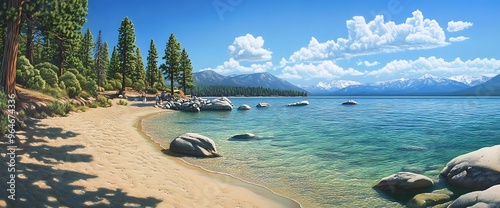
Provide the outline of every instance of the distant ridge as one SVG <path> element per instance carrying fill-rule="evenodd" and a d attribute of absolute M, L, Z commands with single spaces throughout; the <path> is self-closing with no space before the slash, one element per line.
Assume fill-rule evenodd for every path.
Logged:
<path fill-rule="evenodd" d="M 483 83 L 473 87 L 455 93 L 455 95 L 476 96 L 500 96 L 500 74 Z"/>
<path fill-rule="evenodd" d="M 305 91 L 305 90 L 294 85 L 267 72 L 263 73 L 241 74 L 242 75 L 224 76 L 219 74 L 212 70 L 204 70 L 206 71 L 197 72 L 193 74 L 194 81 L 196 86 L 202 87 L 207 86 L 225 86 L 248 87 L 260 87 L 274 89 L 284 90 Z"/>

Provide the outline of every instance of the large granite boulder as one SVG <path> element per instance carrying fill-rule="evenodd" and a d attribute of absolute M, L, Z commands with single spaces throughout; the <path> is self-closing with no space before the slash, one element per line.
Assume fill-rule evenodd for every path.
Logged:
<path fill-rule="evenodd" d="M 440 173 L 450 184 L 461 187 L 473 190 L 484 190 L 494 185 L 500 184 L 500 145 L 489 147 L 487 147 L 462 155 L 452 159 Z"/>
<path fill-rule="evenodd" d="M 216 157 L 221 156 L 217 152 L 215 142 L 211 139 L 205 136 L 199 134 L 193 133 L 186 133 L 176 138 L 171 142 L 170 147 L 170 151 L 176 153 L 184 154 L 199 157 Z"/>
<path fill-rule="evenodd" d="M 244 104 L 240 106 L 239 105 L 238 110 L 250 110 L 251 108 L 249 105 L 245 104 Z"/>
<path fill-rule="evenodd" d="M 468 193 L 463 195 L 458 198 L 452 203 L 450 204 L 448 208 L 465 208 L 469 207 L 480 208 L 496 208 L 500 207 L 500 185 L 495 185 L 483 191 L 477 191 Z"/>
<path fill-rule="evenodd" d="M 408 172 L 398 172 L 398 173 L 391 175 L 381 179 L 373 188 L 387 192 L 395 193 L 401 191 L 408 191 L 418 189 L 422 189 L 427 188 L 433 186 L 433 180 L 425 176 L 419 174 Z"/>
<path fill-rule="evenodd" d="M 223 98 L 217 98 L 206 104 L 202 106 L 201 107 L 202 110 L 231 110 L 233 109 L 233 105 L 231 101 L 227 98 L 225 97 L 221 97 Z"/>

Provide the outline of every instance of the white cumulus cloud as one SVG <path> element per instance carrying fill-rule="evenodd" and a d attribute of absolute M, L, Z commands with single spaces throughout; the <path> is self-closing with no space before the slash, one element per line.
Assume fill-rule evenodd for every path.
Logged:
<path fill-rule="evenodd" d="M 263 48 L 264 43 L 264 39 L 260 36 L 255 38 L 252 34 L 248 34 L 244 36 L 236 37 L 232 45 L 228 47 L 230 54 L 233 59 L 237 61 L 261 61 L 270 60 L 272 56 L 272 52 L 268 50 Z"/>
<path fill-rule="evenodd" d="M 359 66 L 363 65 L 369 67 L 375 66 L 381 63 L 377 61 L 372 62 L 366 61 L 358 61 L 357 64 L 357 66 Z"/>
<path fill-rule="evenodd" d="M 348 30 L 348 38 L 339 38 L 336 40 L 330 40 L 320 43 L 316 38 L 312 37 L 308 45 L 293 53 L 289 58 L 290 62 L 319 61 L 354 57 L 364 55 L 395 52 L 399 51 L 428 49 L 445 46 L 449 44 L 446 40 L 445 33 L 437 21 L 429 19 L 425 19 L 421 11 L 417 10 L 412 13 L 412 17 L 407 18 L 405 22 L 400 24 L 390 21 L 385 23 L 384 16 L 380 15 L 376 16 L 373 20 L 367 23 L 364 17 L 360 16 L 352 17 L 354 18 L 345 22 Z"/>
<path fill-rule="evenodd" d="M 267 62 L 263 64 L 252 64 L 249 66 L 242 66 L 238 60 L 237 62 L 234 58 L 230 58 L 229 60 L 224 62 L 223 64 L 218 66 L 214 68 L 206 68 L 201 70 L 201 71 L 208 70 L 212 70 L 220 74 L 242 73 L 254 73 L 265 72 L 268 70 L 273 68 L 273 66 L 272 62 Z"/>
<path fill-rule="evenodd" d="M 471 26 L 473 26 L 473 23 L 469 22 L 457 21 L 449 21 L 448 24 L 447 31 L 451 32 L 455 32 L 460 31 L 466 29 Z"/>
<path fill-rule="evenodd" d="M 451 42 L 459 42 L 464 41 L 468 39 L 469 39 L 469 37 L 459 36 L 457 37 L 450 37 L 449 40 Z"/>
<path fill-rule="evenodd" d="M 351 75 L 356 76 L 363 75 L 363 73 L 352 68 L 347 69 L 343 69 L 343 68 L 337 65 L 331 60 L 325 60 L 318 64 L 308 63 L 299 63 L 289 66 L 287 66 L 282 69 L 282 73 L 279 77 L 286 79 L 301 79 L 324 78 L 338 78 L 347 75 Z"/>
<path fill-rule="evenodd" d="M 451 61 L 447 61 L 442 58 L 432 56 L 427 58 L 421 57 L 415 60 L 397 60 L 387 63 L 385 66 L 378 70 L 369 72 L 367 75 L 374 76 L 388 75 L 407 74 L 419 75 L 428 73 L 443 76 L 451 76 L 459 74 L 481 75 L 490 74 L 500 74 L 500 60 L 483 58 L 483 59 L 478 58 L 471 60 L 461 60 L 459 57 Z"/>

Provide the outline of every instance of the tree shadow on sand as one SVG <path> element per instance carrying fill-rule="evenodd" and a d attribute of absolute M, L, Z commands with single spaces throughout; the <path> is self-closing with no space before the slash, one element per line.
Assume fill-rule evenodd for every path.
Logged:
<path fill-rule="evenodd" d="M 37 138 L 46 136 L 51 139 L 63 138 L 64 139 L 73 139 L 78 133 L 66 131 L 63 129 L 55 127 L 50 127 L 33 122 L 29 124 L 29 134 L 18 132 L 24 141 L 16 140 L 17 147 L 16 152 L 17 155 L 27 155 L 29 159 L 33 159 L 45 163 L 43 164 L 35 164 L 28 161 L 22 161 L 18 156 L 15 166 L 16 171 L 15 186 L 15 201 L 7 198 L 11 194 L 6 186 L 11 173 L 8 169 L 7 158 L 7 139 L 2 137 L 0 152 L 3 158 L 0 164 L 0 183 L 3 184 L 0 189 L 0 199 L 7 201 L 7 207 L 58 207 L 62 206 L 71 207 L 156 207 L 162 200 L 151 197 L 144 198 L 132 196 L 120 189 L 114 190 L 106 188 L 98 188 L 95 190 L 85 190 L 85 187 L 73 184 L 76 182 L 96 178 L 98 176 L 78 172 L 78 170 L 69 170 L 57 169 L 51 166 L 55 164 L 76 162 L 83 163 L 90 163 L 93 159 L 92 155 L 86 154 L 77 154 L 72 152 L 78 149 L 85 149 L 85 145 L 67 145 L 59 147 L 54 147 L 44 144 L 35 146 L 30 144 L 43 141 Z"/>

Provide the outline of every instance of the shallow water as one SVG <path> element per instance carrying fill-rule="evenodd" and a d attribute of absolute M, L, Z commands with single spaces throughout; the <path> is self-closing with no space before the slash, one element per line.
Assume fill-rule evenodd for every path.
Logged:
<path fill-rule="evenodd" d="M 233 111 L 188 113 L 182 112 L 156 115 L 143 120 L 143 130 L 157 142 L 168 148 L 170 141 L 178 135 L 188 132 L 200 133 L 213 139 L 216 143 L 219 153 L 224 157 L 208 159 L 184 158 L 187 162 L 215 171 L 224 172 L 266 186 L 279 193 L 295 199 L 307 207 L 404 207 L 404 201 L 397 201 L 377 192 L 371 188 L 379 179 L 399 171 L 410 171 L 423 174 L 437 181 L 439 173 L 449 160 L 459 155 L 487 146 L 499 144 L 500 138 L 500 129 L 497 124 L 500 119 L 499 98 L 422 97 L 366 97 L 354 98 L 360 105 L 350 106 L 339 105 L 344 101 L 353 98 L 325 97 L 309 97 L 307 98 L 230 98 L 236 107 Z M 248 132 L 252 133 L 262 139 L 249 141 L 236 141 L 228 140 L 231 136 Z M 308 100 L 311 105 L 290 107 L 285 104 L 299 101 L 304 99 Z M 253 108 L 248 111 L 237 111 L 237 106 L 248 103 Z M 254 108 L 258 102 L 269 102 L 272 106 L 268 108 Z"/>

